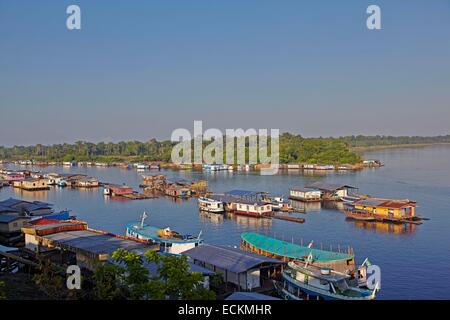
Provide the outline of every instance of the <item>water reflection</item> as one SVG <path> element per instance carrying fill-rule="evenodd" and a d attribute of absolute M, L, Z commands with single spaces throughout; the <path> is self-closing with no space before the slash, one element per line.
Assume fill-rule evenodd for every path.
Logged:
<path fill-rule="evenodd" d="M 258 229 L 269 229 L 272 225 L 272 220 L 267 218 L 258 218 L 254 217 L 246 216 L 230 213 L 227 213 L 223 216 L 227 219 L 233 220 L 234 221 L 239 225 L 247 228 Z"/>
<path fill-rule="evenodd" d="M 13 188 L 15 196 L 19 197 L 20 198 L 31 198 L 34 200 L 42 200 L 40 201 L 46 200 L 48 199 L 49 191 L 49 190 L 29 191 L 17 188 Z"/>
<path fill-rule="evenodd" d="M 199 216 L 201 221 L 203 222 L 207 222 L 211 223 L 215 225 L 219 225 L 223 223 L 224 222 L 224 218 L 223 214 L 212 213 L 203 211 L 199 211 Z"/>
<path fill-rule="evenodd" d="M 290 205 L 294 210 L 294 211 L 302 213 L 313 212 L 322 210 L 321 209 L 321 202 L 305 202 L 293 200 L 290 200 Z"/>
<path fill-rule="evenodd" d="M 352 223 L 355 227 L 368 230 L 372 230 L 377 233 L 389 234 L 400 235 L 408 235 L 413 233 L 416 231 L 417 225 L 411 224 L 400 224 L 381 222 L 374 222 L 360 221 L 352 219 L 345 219 L 350 223 Z"/>

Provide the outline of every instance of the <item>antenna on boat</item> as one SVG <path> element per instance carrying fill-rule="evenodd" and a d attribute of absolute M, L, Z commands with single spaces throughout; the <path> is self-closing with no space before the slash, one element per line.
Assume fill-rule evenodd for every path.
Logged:
<path fill-rule="evenodd" d="M 144 222 L 145 220 L 148 216 L 146 212 L 147 211 L 144 211 L 141 217 L 141 222 L 140 227 L 143 228 L 144 226 Z"/>
<path fill-rule="evenodd" d="M 198 237 L 198 239 L 200 239 L 202 235 L 202 230 L 200 230 Z"/>

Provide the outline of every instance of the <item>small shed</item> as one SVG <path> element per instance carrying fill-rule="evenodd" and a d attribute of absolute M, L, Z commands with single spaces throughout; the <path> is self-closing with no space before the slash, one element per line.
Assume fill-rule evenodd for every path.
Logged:
<path fill-rule="evenodd" d="M 234 286 L 238 290 L 250 291 L 272 285 L 272 281 L 281 271 L 284 264 L 282 261 L 262 256 L 252 253 L 245 252 L 236 248 L 205 244 L 181 253 L 187 256 L 196 264 L 222 275 L 223 279 L 226 284 Z"/>

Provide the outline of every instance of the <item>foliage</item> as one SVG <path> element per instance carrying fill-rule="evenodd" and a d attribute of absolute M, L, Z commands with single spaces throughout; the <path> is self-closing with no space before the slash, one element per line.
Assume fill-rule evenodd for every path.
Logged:
<path fill-rule="evenodd" d="M 450 143 L 450 135 L 445 135 L 428 137 L 416 136 L 384 136 L 380 135 L 372 136 L 355 135 L 342 137 L 340 139 L 346 142 L 352 147 L 361 147 L 384 146 L 406 145 L 423 144 L 446 143 Z"/>
<path fill-rule="evenodd" d="M 6 300 L 5 284 L 3 281 L 0 281 L 0 300 Z"/>
<path fill-rule="evenodd" d="M 115 265 L 111 264 L 98 265 L 93 275 L 92 279 L 95 284 L 92 290 L 93 299 L 100 300 L 108 300 L 125 299 L 126 293 L 123 286 L 120 282 L 120 280 L 123 276 L 125 272 L 125 269 Z"/>
<path fill-rule="evenodd" d="M 50 161 L 91 161 L 110 162 L 131 161 L 155 161 L 170 162 L 172 149 L 175 144 L 170 141 L 158 141 L 153 139 L 147 142 L 132 141 L 115 143 L 107 143 L 101 142 L 97 144 L 81 141 L 71 144 L 62 144 L 46 146 L 40 144 L 33 146 L 16 146 L 8 148 L 0 147 L 0 159 L 10 160 L 19 159 L 28 159 Z M 322 163 L 331 164 L 356 163 L 362 160 L 356 153 L 349 150 L 349 145 L 355 141 L 347 137 L 338 139 L 332 138 L 306 138 L 288 133 L 284 133 L 279 137 L 280 153 L 280 163 Z M 248 162 L 250 143 L 248 138 L 245 142 L 245 153 Z M 237 140 L 236 138 L 233 159 L 237 159 Z M 203 141 L 203 148 L 211 142 Z M 270 154 L 270 137 L 267 149 Z M 227 155 L 224 154 L 224 161 Z"/>
<path fill-rule="evenodd" d="M 161 255 L 154 251 L 149 251 L 143 256 L 128 251 L 123 249 L 119 249 L 111 256 L 118 265 L 103 265 L 98 267 L 93 276 L 94 286 L 94 297 L 97 299 L 106 300 L 126 298 L 135 300 L 154 299 L 162 300 L 167 299 L 193 300 L 214 299 L 216 295 L 202 286 L 203 276 L 198 273 L 191 273 L 189 264 L 186 257 L 180 256 Z M 149 270 L 145 267 L 145 263 L 153 263 L 157 264 L 158 276 L 153 277 L 149 275 Z"/>
<path fill-rule="evenodd" d="M 67 290 L 65 290 L 65 283 L 64 279 L 60 274 L 54 265 L 50 262 L 46 260 L 41 260 L 39 264 L 39 273 L 33 276 L 33 279 L 40 289 L 45 292 L 48 297 L 59 300 L 67 297 Z"/>

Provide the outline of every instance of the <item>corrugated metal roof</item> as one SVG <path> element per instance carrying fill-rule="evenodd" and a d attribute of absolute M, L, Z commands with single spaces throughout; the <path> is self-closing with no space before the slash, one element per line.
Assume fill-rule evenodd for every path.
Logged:
<path fill-rule="evenodd" d="M 239 190 L 235 189 L 237 190 L 232 190 L 225 193 L 225 195 L 242 197 L 246 197 L 255 196 L 263 192 L 250 191 L 248 190 Z"/>
<path fill-rule="evenodd" d="M 376 207 L 392 208 L 395 209 L 407 207 L 414 207 L 415 203 L 410 201 L 404 200 L 405 201 L 395 200 L 382 199 L 372 198 L 373 199 L 368 198 L 370 199 L 365 199 L 355 202 L 355 205 L 367 206 Z"/>
<path fill-rule="evenodd" d="M 62 245 L 69 246 L 95 254 L 111 254 L 119 249 L 125 249 L 139 254 L 143 254 L 151 248 L 150 246 L 142 243 L 105 234 L 99 234 L 95 232 L 87 230 L 83 230 L 81 231 L 74 231 L 62 232 L 44 236 L 44 238 L 54 241 Z"/>
<path fill-rule="evenodd" d="M 310 188 L 294 187 L 293 187 L 289 190 L 293 191 L 306 192 L 320 192 L 320 190 Z"/>
<path fill-rule="evenodd" d="M 199 261 L 204 262 L 234 273 L 240 273 L 245 272 L 262 264 L 282 264 L 282 262 L 278 260 L 261 256 L 256 254 L 246 252 L 233 248 L 221 246 L 215 246 L 207 244 L 204 244 L 184 252 L 182 254 Z"/>
<path fill-rule="evenodd" d="M 16 214 L 4 214 L 0 215 L 0 223 L 8 223 L 21 219 L 30 219 L 26 217 Z"/>
<path fill-rule="evenodd" d="M 352 189 L 356 189 L 358 188 L 349 185 L 345 185 L 330 183 L 319 182 L 315 182 L 310 184 L 309 184 L 305 187 L 308 188 L 313 188 L 331 192 L 339 189 L 348 188 Z"/>
<path fill-rule="evenodd" d="M 266 205 L 266 203 L 256 200 L 247 199 L 234 196 L 222 195 L 213 195 L 209 196 L 209 198 L 214 200 L 219 201 L 226 203 L 236 203 L 252 205 L 256 204 L 257 205 Z"/>

